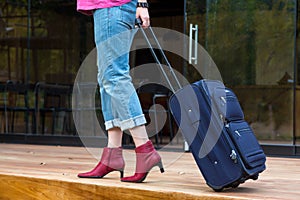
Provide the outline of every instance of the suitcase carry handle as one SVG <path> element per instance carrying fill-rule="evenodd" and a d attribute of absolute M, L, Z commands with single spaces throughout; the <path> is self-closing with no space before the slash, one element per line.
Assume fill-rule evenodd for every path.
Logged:
<path fill-rule="evenodd" d="M 148 38 L 147 35 L 142 27 L 142 22 L 140 18 L 137 18 L 135 22 L 138 27 L 141 31 L 149 47 L 151 53 L 156 62 L 160 69 L 170 88 L 173 93 L 177 92 L 176 91 L 169 78 L 163 67 L 156 54 L 151 43 Z M 181 90 L 182 86 L 177 77 L 173 69 L 160 45 L 158 40 L 151 26 L 148 27 L 160 53 L 165 61 L 168 68 L 178 87 L 179 90 L 180 88 Z"/>

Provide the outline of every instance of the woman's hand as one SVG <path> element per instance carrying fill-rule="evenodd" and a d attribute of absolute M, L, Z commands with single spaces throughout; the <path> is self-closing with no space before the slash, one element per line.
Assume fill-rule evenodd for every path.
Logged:
<path fill-rule="evenodd" d="M 142 7 L 137 7 L 136 12 L 136 18 L 140 18 L 142 22 L 142 27 L 145 28 L 149 27 L 150 25 L 150 19 L 149 15 L 148 8 Z M 139 2 L 147 2 L 145 1 L 139 0 Z"/>

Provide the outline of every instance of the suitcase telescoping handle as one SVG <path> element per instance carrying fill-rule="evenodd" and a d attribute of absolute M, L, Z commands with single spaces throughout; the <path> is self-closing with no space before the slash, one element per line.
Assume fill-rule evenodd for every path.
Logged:
<path fill-rule="evenodd" d="M 153 56 L 155 60 L 155 61 L 159 67 L 171 90 L 174 93 L 179 89 L 183 88 L 177 77 L 165 54 L 161 47 L 157 38 L 151 26 L 148 27 L 149 30 L 153 38 L 162 57 L 165 61 L 169 71 L 170 71 L 171 76 L 173 77 L 178 87 L 178 89 L 176 90 L 172 84 L 167 74 L 164 69 L 162 64 L 158 58 L 156 54 L 150 41 L 149 40 L 147 35 L 142 27 L 142 23 L 141 19 L 137 18 L 136 20 L 136 24 L 141 31 L 149 47 L 150 51 Z"/>
<path fill-rule="evenodd" d="M 141 31 L 149 47 L 150 51 L 154 58 L 161 71 L 167 82 L 172 92 L 175 93 L 177 90 L 175 90 L 168 76 L 163 67 L 154 50 L 143 28 L 142 27 L 142 23 L 141 19 L 137 18 L 136 20 L 136 24 Z M 178 87 L 178 91 L 180 88 L 181 90 L 182 86 L 177 77 L 165 54 L 161 47 L 153 30 L 151 26 L 148 27 L 148 28 L 157 46 L 157 47 L 166 63 L 167 66 Z M 188 152 L 189 150 L 189 146 L 187 142 L 185 140 L 184 143 L 184 151 Z"/>

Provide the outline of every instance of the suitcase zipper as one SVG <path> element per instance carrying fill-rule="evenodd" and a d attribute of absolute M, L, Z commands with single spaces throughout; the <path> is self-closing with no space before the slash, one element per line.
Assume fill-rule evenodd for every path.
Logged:
<path fill-rule="evenodd" d="M 241 137 L 244 131 L 245 132 L 246 132 L 250 130 L 249 128 L 245 128 L 243 129 L 238 129 L 233 132 L 235 132 L 237 136 Z"/>
<path fill-rule="evenodd" d="M 238 130 L 235 130 L 235 132 L 238 136 L 242 137 L 241 136 Z"/>
<path fill-rule="evenodd" d="M 242 132 L 246 132 L 251 130 L 248 128 L 242 128 L 244 129 L 239 129 L 235 130 L 235 134 L 236 133 L 240 136 L 241 136 Z"/>

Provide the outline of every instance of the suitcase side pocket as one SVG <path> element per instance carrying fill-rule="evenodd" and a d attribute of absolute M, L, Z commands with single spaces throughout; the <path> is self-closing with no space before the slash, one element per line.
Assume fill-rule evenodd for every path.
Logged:
<path fill-rule="evenodd" d="M 226 128 L 227 132 L 233 141 L 237 148 L 247 168 L 254 168 L 258 166 L 262 165 L 265 163 L 266 159 L 265 155 L 254 134 L 251 128 L 246 121 L 240 121 L 238 122 L 231 122 L 226 125 Z"/>
<path fill-rule="evenodd" d="M 213 96 L 215 100 L 216 106 L 220 114 L 221 113 L 224 117 L 225 115 L 225 120 L 229 122 L 230 121 L 243 120 L 244 118 L 244 114 L 241 107 L 238 99 L 232 90 L 228 88 L 216 88 Z"/>
<path fill-rule="evenodd" d="M 258 150 L 255 152 L 253 152 L 247 155 L 246 156 L 250 167 L 254 168 L 255 167 L 260 166 L 264 164 L 266 160 L 264 152 L 262 150 Z"/>
<path fill-rule="evenodd" d="M 226 88 L 226 98 L 227 102 L 226 113 L 226 117 L 225 117 L 227 121 L 240 120 L 244 119 L 244 114 L 241 107 L 239 102 L 237 98 L 231 90 L 227 90 Z"/>

